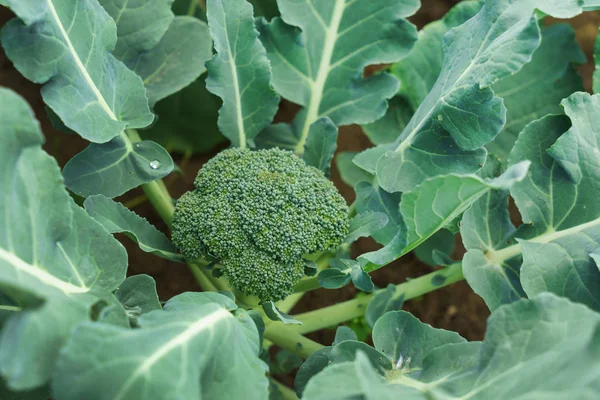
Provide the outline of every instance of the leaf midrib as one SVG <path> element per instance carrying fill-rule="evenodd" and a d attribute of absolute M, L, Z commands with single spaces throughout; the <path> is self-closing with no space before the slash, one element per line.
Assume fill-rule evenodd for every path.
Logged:
<path fill-rule="evenodd" d="M 311 96 L 302 130 L 299 141 L 295 148 L 295 154 L 302 154 L 311 125 L 318 119 L 320 106 L 322 99 L 325 85 L 330 70 L 333 53 L 337 39 L 339 29 L 346 5 L 346 0 L 336 0 L 330 23 L 325 32 L 325 42 L 323 48 L 322 56 L 316 78 L 311 85 Z"/>
<path fill-rule="evenodd" d="M 60 290 L 65 293 L 85 293 L 89 291 L 89 288 L 85 286 L 80 287 L 64 281 L 35 265 L 29 264 L 14 253 L 9 252 L 2 248 L 0 248 L 0 260 L 3 260 L 14 267 L 17 271 L 28 275 L 47 285 Z"/>
<path fill-rule="evenodd" d="M 115 400 L 122 400 L 124 396 L 139 377 L 144 375 L 161 359 L 175 349 L 181 346 L 184 346 L 197 335 L 205 330 L 213 327 L 219 322 L 225 318 L 231 317 L 231 314 L 222 307 L 193 323 L 187 328 L 167 342 L 160 346 L 152 353 L 136 368 L 125 382 L 115 397 Z"/>
<path fill-rule="evenodd" d="M 111 119 L 118 121 L 116 116 L 104 98 L 82 62 L 73 45 L 60 19 L 52 0 L 46 0 L 48 6 L 54 20 L 72 57 L 85 80 L 97 99 L 100 105 Z"/>

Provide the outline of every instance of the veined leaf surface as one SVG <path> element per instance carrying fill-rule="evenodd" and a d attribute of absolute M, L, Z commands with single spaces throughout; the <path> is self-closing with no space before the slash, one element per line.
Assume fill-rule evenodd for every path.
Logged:
<path fill-rule="evenodd" d="M 311 400 L 318 399 L 338 400 L 351 398 L 402 399 L 418 400 L 435 399 L 526 399 L 547 397 L 548 393 L 557 398 L 591 398 L 600 395 L 600 371 L 597 367 L 597 358 L 600 353 L 600 315 L 583 306 L 545 292 L 531 300 L 523 300 L 497 309 L 488 320 L 486 336 L 482 343 L 456 340 L 450 336 L 451 332 L 435 329 L 416 320 L 406 312 L 389 312 L 379 319 L 374 328 L 374 337 L 382 337 L 392 345 L 378 356 L 392 358 L 391 369 L 383 374 L 375 368 L 377 364 L 357 347 L 355 354 L 344 362 L 332 363 L 310 380 L 303 393 L 303 399 Z M 427 336 L 428 340 L 409 340 L 414 331 Z M 403 335 L 409 339 L 394 347 L 394 339 Z M 336 347 L 349 346 L 347 340 L 333 348 L 330 354 L 336 351 Z M 377 343 L 376 348 L 383 350 Z"/>
<path fill-rule="evenodd" d="M 140 329 L 131 330 L 100 324 L 87 323 L 79 326 L 65 347 L 57 366 L 57 377 L 53 383 L 53 390 L 57 397 L 66 400 L 78 400 L 84 397 L 91 400 L 109 398 L 116 400 L 137 399 L 170 399 L 179 397 L 192 399 L 243 398 L 262 400 L 267 397 L 268 382 L 265 375 L 266 365 L 258 358 L 259 346 L 257 329 L 249 315 L 243 310 L 237 310 L 234 315 L 222 306 L 212 301 L 189 302 L 193 299 L 186 295 L 185 308 L 170 308 L 169 303 L 178 301 L 178 295 L 165 305 L 165 311 L 153 311 L 138 318 Z"/>
<path fill-rule="evenodd" d="M 176 248 L 163 233 L 159 231 L 145 219 L 128 209 L 122 204 L 114 201 L 102 195 L 89 196 L 85 201 L 84 206 L 87 213 L 98 222 L 110 233 L 124 233 L 138 244 L 142 250 L 173 261 L 184 262 L 183 256 L 178 253 Z"/>
<path fill-rule="evenodd" d="M 505 190 L 525 178 L 530 163 L 525 160 L 513 166 L 500 176 L 494 179 L 483 179 L 476 175 L 444 175 L 429 179 L 412 191 L 403 194 L 400 206 L 404 228 L 398 231 L 395 237 L 384 247 L 377 251 L 363 254 L 358 258 L 372 263 L 364 268 L 368 271 L 375 269 L 394 260 L 416 248 L 441 229 L 445 227 L 462 214 L 478 199 L 485 194 L 493 190 Z"/>
<path fill-rule="evenodd" d="M 278 2 L 282 18 L 274 18 L 271 23 L 259 21 L 259 30 L 273 68 L 273 85 L 284 98 L 306 107 L 296 121 L 298 142 L 295 148 L 297 155 L 302 153 L 311 125 L 320 118 L 328 117 L 337 125 L 372 122 L 383 116 L 387 107 L 387 100 L 395 94 L 398 88 L 397 80 L 387 73 L 377 74 L 365 80 L 362 76 L 364 66 L 398 61 L 407 54 L 416 39 L 416 29 L 403 18 L 413 15 L 419 5 L 418 0 L 384 0 L 362 1 L 336 0 L 329 1 L 295 0 L 284 0 Z"/>
<path fill-rule="evenodd" d="M 110 53 L 114 48 L 116 41 L 116 30 L 115 23 L 99 4 L 97 0 L 11 0 L 7 2 L 20 19 L 11 20 L 2 30 L 2 43 L 7 55 L 23 75 L 29 80 L 43 84 L 42 95 L 49 107 L 61 118 L 65 125 L 90 141 L 98 143 L 107 142 L 119 134 L 126 128 L 141 128 L 149 125 L 155 119 L 149 109 L 145 90 L 141 79 Z"/>
<path fill-rule="evenodd" d="M 208 77 L 206 84 L 209 91 L 223 99 L 223 105 L 220 110 L 218 124 L 221 131 L 234 145 L 243 148 L 267 126 L 271 123 L 278 108 L 279 98 L 270 85 L 271 71 L 264 47 L 258 38 L 258 33 L 255 28 L 251 5 L 245 0 L 207 0 L 207 14 L 209 26 L 217 54 L 207 63 Z"/>
<path fill-rule="evenodd" d="M 91 292 L 113 291 L 125 277 L 127 258 L 124 248 L 96 222 L 74 203 L 63 186 L 57 162 L 40 149 L 44 140 L 32 111 L 21 97 L 6 89 L 0 89 L 0 142 L 0 184 L 3 188 L 0 202 L 0 292 L 22 305 L 20 312 L 16 312 L 4 322 L 0 336 L 0 372 L 10 388 L 17 390 L 31 389 L 46 383 L 52 373 L 58 352 L 73 326 L 80 321 L 89 319 L 89 306 L 98 299 Z"/>
<path fill-rule="evenodd" d="M 598 153 L 600 140 L 599 121 L 600 96 L 577 93 L 562 102 L 568 118 L 563 116 L 548 116 L 528 125 L 520 135 L 509 158 L 511 164 L 526 159 L 532 160 L 532 166 L 525 180 L 513 186 L 510 190 L 525 224 L 513 235 L 508 235 L 509 241 L 489 241 L 483 246 L 472 240 L 465 241 L 468 252 L 465 258 L 464 269 L 467 280 L 492 309 L 503 303 L 515 300 L 515 296 L 498 297 L 498 293 L 504 293 L 512 287 L 514 292 L 524 292 L 530 297 L 547 290 L 600 310 L 600 272 L 591 256 L 600 245 L 600 205 L 597 200 L 600 193 Z M 474 215 L 463 223 L 467 239 L 475 234 L 485 237 L 489 224 L 497 220 L 506 225 L 505 232 L 510 234 L 506 210 L 501 207 L 480 207 L 482 214 Z M 569 130 L 569 117 L 573 126 Z M 518 285 L 519 274 L 522 290 Z M 519 243 L 511 242 L 514 237 Z"/>
<path fill-rule="evenodd" d="M 535 8 L 555 17 L 570 17 L 582 11 L 582 3 L 575 0 L 563 1 L 527 0 L 521 1 L 493 0 L 486 2 L 480 12 L 463 24 L 448 31 L 443 40 L 444 61 L 439 77 L 403 132 L 393 144 L 377 150 L 366 150 L 364 157 L 372 158 L 370 164 L 376 163 L 376 171 L 381 187 L 390 192 L 410 190 L 428 177 L 450 172 L 461 173 L 471 173 L 477 171 L 485 161 L 486 153 L 484 146 L 495 138 L 506 124 L 506 108 L 501 99 L 495 95 L 492 85 L 502 79 L 516 73 L 528 62 L 540 43 L 540 34 Z"/>

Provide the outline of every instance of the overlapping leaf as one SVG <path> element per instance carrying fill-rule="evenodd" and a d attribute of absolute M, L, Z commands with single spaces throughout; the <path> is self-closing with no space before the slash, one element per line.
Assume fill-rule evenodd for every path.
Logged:
<path fill-rule="evenodd" d="M 388 313 L 377 322 L 374 329 L 374 341 L 378 349 L 383 350 L 380 357 L 388 356 L 392 360 L 391 369 L 383 374 L 376 369 L 372 358 L 361 352 L 356 353 L 356 360 L 332 364 L 310 380 L 303 394 L 303 400 L 326 399 L 333 400 L 359 397 L 383 399 L 490 399 L 494 398 L 527 399 L 551 396 L 558 398 L 591 398 L 600 395 L 600 370 L 597 365 L 597 358 L 600 353 L 600 315 L 583 306 L 547 293 L 530 300 L 524 300 L 499 308 L 488 320 L 486 336 L 483 343 L 453 340 L 449 332 L 434 329 L 417 321 L 407 324 L 412 318 L 409 313 L 397 312 Z M 376 343 L 383 339 L 392 346 L 388 349 Z M 394 339 L 408 333 L 408 339 L 398 343 Z M 426 335 L 429 340 L 421 340 L 422 335 Z"/>
<path fill-rule="evenodd" d="M 92 142 L 104 143 L 118 135 L 126 128 L 140 128 L 149 125 L 154 118 L 149 109 L 144 87 L 140 78 L 110 54 L 116 43 L 116 30 L 115 23 L 99 4 L 97 0 L 83 0 L 75 2 L 68 0 L 11 0 L 7 2 L 20 19 L 9 22 L 2 30 L 2 44 L 8 56 L 25 77 L 37 83 L 43 83 L 42 94 L 44 100 L 68 127 Z"/>
<path fill-rule="evenodd" d="M 89 318 L 89 306 L 98 300 L 96 294 L 114 290 L 125 277 L 127 258 L 124 248 L 96 222 L 74 203 L 65 189 L 56 162 L 41 150 L 43 139 L 31 110 L 22 98 L 5 89 L 0 89 L 0 165 L 0 185 L 4 188 L 0 200 L 0 290 L 7 298 L 16 302 L 23 309 L 5 319 L 0 336 L 0 372 L 10 388 L 18 390 L 32 389 L 45 383 L 52 374 L 59 349 L 75 324 Z"/>
<path fill-rule="evenodd" d="M 99 324 L 88 323 L 79 325 L 61 354 L 53 384 L 53 391 L 58 398 L 68 400 L 111 398 L 115 400 L 123 399 L 218 398 L 236 398 L 263 399 L 267 397 L 268 382 L 265 375 L 266 365 L 258 358 L 259 346 L 257 329 L 249 315 L 243 310 L 236 310 L 234 315 L 221 305 L 206 298 L 201 294 L 191 297 L 184 294 L 185 298 L 180 302 L 177 295 L 165 305 L 165 311 L 153 311 L 140 317 L 138 321 L 141 329 L 131 330 Z"/>
<path fill-rule="evenodd" d="M 147 90 L 150 106 L 154 106 L 156 102 L 176 92 L 192 83 L 206 70 L 204 64 L 212 55 L 212 41 L 206 24 L 196 18 L 181 16 L 175 17 L 171 9 L 172 0 L 137 0 L 133 1 L 115 0 L 100 0 L 101 4 L 116 22 L 118 40 L 113 54 L 141 77 Z"/>
<path fill-rule="evenodd" d="M 485 161 L 486 153 L 484 146 L 495 138 L 502 129 L 506 121 L 506 108 L 501 99 L 494 94 L 492 85 L 501 79 L 517 73 L 530 59 L 540 42 L 540 31 L 534 10 L 538 8 L 548 14 L 560 17 L 570 17 L 582 11 L 581 3 L 574 0 L 565 2 L 530 0 L 515 2 L 508 0 L 494 0 L 486 2 L 478 14 L 463 24 L 449 31 L 443 39 L 444 62 L 438 79 L 404 131 L 392 145 L 365 152 L 362 156 L 364 164 L 375 165 L 380 185 L 385 189 L 392 192 L 410 190 L 428 177 L 450 172 L 461 173 L 471 173 L 477 171 Z"/>
<path fill-rule="evenodd" d="M 561 103 L 573 126 L 569 130 L 569 119 L 561 116 L 548 116 L 529 125 L 520 135 L 510 157 L 510 164 L 529 158 L 533 163 L 526 179 L 510 188 L 525 224 L 513 235 L 505 208 L 506 201 L 490 202 L 489 206 L 479 206 L 462 226 L 467 234 L 465 244 L 469 251 L 465 258 L 465 275 L 469 283 L 486 301 L 491 308 L 515 299 L 524 292 L 531 296 L 544 291 L 549 291 L 586 304 L 594 309 L 600 309 L 600 272 L 591 256 L 600 245 L 600 206 L 597 199 L 600 194 L 598 153 L 600 146 L 600 132 L 597 127 L 600 120 L 600 95 L 592 96 L 578 92 Z M 474 236 L 487 237 L 486 230 L 501 228 L 493 239 L 475 240 Z M 509 242 L 515 236 L 519 243 Z M 518 280 L 520 274 L 521 289 Z"/>
<path fill-rule="evenodd" d="M 282 17 L 267 23 L 262 19 L 259 23 L 259 30 L 273 68 L 273 86 L 285 98 L 306 108 L 298 117 L 295 126 L 297 141 L 295 148 L 297 154 L 302 153 L 312 124 L 320 118 L 327 116 L 337 125 L 372 122 L 382 117 L 387 107 L 387 101 L 398 89 L 398 82 L 390 74 L 383 73 L 364 79 L 362 75 L 365 65 L 394 62 L 405 56 L 416 39 L 416 30 L 404 18 L 413 14 L 420 4 L 415 0 L 393 0 L 359 1 L 340 0 L 320 2 L 284 0 L 278 2 Z"/>
<path fill-rule="evenodd" d="M 270 86 L 271 70 L 264 47 L 258 38 L 258 33 L 254 26 L 252 7 L 246 0 L 207 0 L 207 14 L 210 31 L 214 41 L 214 46 L 217 53 L 213 59 L 207 63 L 208 72 L 207 89 L 222 98 L 223 104 L 219 112 L 218 124 L 221 131 L 235 146 L 244 147 L 267 126 L 271 123 L 278 108 L 279 98 Z"/>
<path fill-rule="evenodd" d="M 66 185 L 72 191 L 83 197 L 99 194 L 112 198 L 120 195 L 142 184 L 159 179 L 169 174 L 174 168 L 173 160 L 167 151 L 158 144 L 148 140 L 133 144 L 126 134 L 123 133 L 107 143 L 99 144 L 93 143 L 68 161 L 63 171 Z"/>
<path fill-rule="evenodd" d="M 121 204 L 101 195 L 87 197 L 84 204 L 87 213 L 97 221 L 110 233 L 124 233 L 138 244 L 142 250 L 173 261 L 184 262 L 183 256 L 178 253 L 176 248 L 163 233 L 159 231 L 145 219 L 131 211 Z"/>
<path fill-rule="evenodd" d="M 476 175 L 444 175 L 429 179 L 412 191 L 403 194 L 400 206 L 404 227 L 386 246 L 379 250 L 361 255 L 359 259 L 371 263 L 364 268 L 369 271 L 394 260 L 416 248 L 441 229 L 449 225 L 483 195 L 494 190 L 505 190 L 523 179 L 526 175 L 529 165 L 529 161 L 522 161 L 509 168 L 506 172 L 497 178 L 491 179 L 483 179 Z"/>

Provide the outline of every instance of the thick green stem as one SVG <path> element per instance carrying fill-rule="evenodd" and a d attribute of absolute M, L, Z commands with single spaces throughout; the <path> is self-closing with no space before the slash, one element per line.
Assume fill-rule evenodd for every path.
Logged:
<path fill-rule="evenodd" d="M 303 335 L 292 330 L 290 325 L 284 325 L 281 323 L 273 323 L 266 327 L 263 337 L 280 347 L 296 354 L 303 358 L 307 358 L 315 352 L 325 347 L 324 346 L 303 336 Z"/>
<path fill-rule="evenodd" d="M 380 290 L 365 296 L 361 296 L 354 299 L 317 310 L 293 316 L 296 319 L 302 322 L 302 325 L 289 326 L 288 328 L 298 333 L 303 334 L 338 325 L 339 324 L 364 315 L 367 305 Z M 405 300 L 412 299 L 459 281 L 463 280 L 462 266 L 459 262 L 448 267 L 411 280 L 403 283 L 396 286 L 396 292 L 397 296 L 403 295 Z"/>
<path fill-rule="evenodd" d="M 318 289 L 321 287 L 317 279 L 317 275 L 313 277 L 308 278 L 302 280 L 295 285 L 294 290 L 295 293 L 302 293 Z"/>
<path fill-rule="evenodd" d="M 202 267 L 195 264 L 188 264 L 192 273 L 196 279 L 201 288 L 206 291 L 218 291 L 217 287 L 213 283 L 208 277 Z"/>
<path fill-rule="evenodd" d="M 158 180 L 142 185 L 142 188 L 149 200 L 165 223 L 171 228 L 173 214 L 175 209 L 173 201 L 168 192 L 162 180 Z"/>

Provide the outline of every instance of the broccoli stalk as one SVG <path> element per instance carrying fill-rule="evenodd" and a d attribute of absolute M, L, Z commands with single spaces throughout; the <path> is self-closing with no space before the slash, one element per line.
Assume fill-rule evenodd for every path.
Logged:
<path fill-rule="evenodd" d="M 256 296 L 262 301 L 277 301 L 283 299 L 292 292 L 294 286 L 304 275 L 303 255 L 335 249 L 348 233 L 348 207 L 335 187 L 320 170 L 307 165 L 291 152 L 278 149 L 252 151 L 245 149 L 233 148 L 221 152 L 201 168 L 194 182 L 195 190 L 185 193 L 177 202 L 173 220 L 173 242 L 187 259 L 207 258 L 219 260 L 222 266 L 222 273 L 234 288 L 249 296 Z"/>

